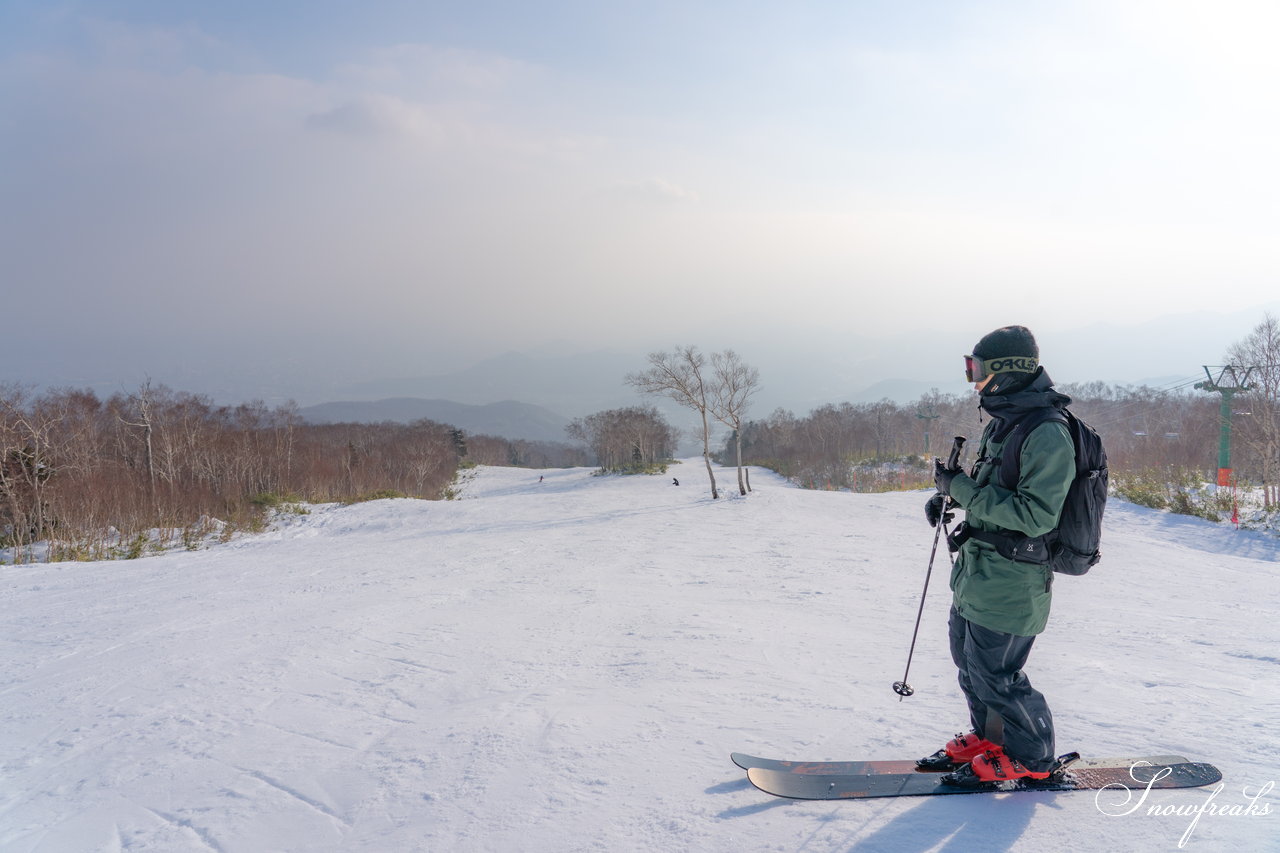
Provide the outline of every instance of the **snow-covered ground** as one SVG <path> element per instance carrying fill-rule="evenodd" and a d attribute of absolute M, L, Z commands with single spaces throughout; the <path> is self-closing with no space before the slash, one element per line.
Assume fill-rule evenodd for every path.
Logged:
<path fill-rule="evenodd" d="M 479 469 L 457 502 L 388 501 L 316 509 L 267 533 L 206 550 L 128 561 L 0 567 L 0 849 L 7 851 L 738 851 L 1109 850 L 1280 850 L 1280 800 L 1272 790 L 1246 815 L 1247 795 L 1280 777 L 1280 548 L 1275 538 L 1112 502 L 1101 563 L 1088 577 L 1058 579 L 1054 618 L 1033 652 L 1028 673 L 1054 706 L 1061 747 L 1094 756 L 1173 753 L 1218 764 L 1226 786 L 1211 802 L 1238 814 L 1205 814 L 1186 838 L 1193 816 L 1149 813 L 1203 806 L 1213 790 L 1157 791 L 1134 813 L 1085 793 L 1039 793 L 821 803 L 781 801 L 754 790 L 727 757 L 732 750 L 796 759 L 909 758 L 930 752 L 965 724 L 945 645 L 946 565 L 940 554 L 911 677 L 917 695 L 901 702 L 890 687 L 902 674 L 931 543 L 920 492 L 874 495 L 802 491 L 756 469 L 752 496 L 711 501 L 699 462 L 660 477 L 594 477 L 586 470 Z"/>

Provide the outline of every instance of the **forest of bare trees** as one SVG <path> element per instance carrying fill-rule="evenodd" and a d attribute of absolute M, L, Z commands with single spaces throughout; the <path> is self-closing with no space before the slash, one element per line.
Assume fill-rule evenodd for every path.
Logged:
<path fill-rule="evenodd" d="M 408 423 L 306 425 L 292 405 L 271 408 L 260 402 L 220 407 L 203 397 L 148 384 L 135 392 L 102 399 L 87 390 L 58 390 L 37 394 L 19 386 L 0 387 L 0 548 L 12 548 L 16 559 L 31 559 L 33 543 L 47 541 L 49 559 L 83 559 L 138 555 L 158 530 L 191 543 L 216 528 L 229 533 L 258 525 L 266 508 L 284 503 L 352 501 L 381 496 L 442 497 L 463 463 L 547 466 L 585 464 L 585 454 L 570 447 L 465 435 L 447 426 L 425 420 Z"/>
<path fill-rule="evenodd" d="M 751 464 L 764 465 L 806 484 L 818 487 L 853 488 L 852 466 L 858 462 L 895 461 L 926 457 L 948 447 L 954 434 L 975 438 L 984 426 L 975 395 L 943 395 L 935 392 L 906 405 L 884 400 L 876 403 L 825 405 L 801 417 L 779 409 L 763 420 L 747 422 L 742 431 L 743 454 Z M 1112 472 L 1181 468 L 1209 471 L 1215 463 L 1219 424 L 1217 400 L 1205 394 L 1184 389 L 1163 390 L 1146 387 L 1117 387 L 1096 383 L 1082 386 L 1061 385 L 1060 390 L 1073 397 L 1072 411 L 1095 427 L 1105 440 Z M 930 471 L 921 466 L 920 478 L 931 478 Z"/>
<path fill-rule="evenodd" d="M 1233 427 L 1238 437 L 1239 452 L 1237 457 L 1250 466 L 1250 475 L 1263 485 L 1267 507 L 1280 504 L 1280 321 L 1268 313 L 1249 335 L 1231 347 L 1227 355 L 1229 362 L 1248 374 L 1247 386 L 1237 399 L 1242 414 L 1233 418 Z"/>
<path fill-rule="evenodd" d="M 664 464 L 670 460 L 675 450 L 676 434 L 674 430 L 654 407 L 628 407 L 604 411 L 576 419 L 565 429 L 569 437 L 586 445 L 603 471 L 611 473 L 655 473 L 667 470 Z"/>

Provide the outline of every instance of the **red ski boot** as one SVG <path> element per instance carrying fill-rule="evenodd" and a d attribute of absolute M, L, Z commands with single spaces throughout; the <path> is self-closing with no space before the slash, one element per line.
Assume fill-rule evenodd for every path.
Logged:
<path fill-rule="evenodd" d="M 1002 748 L 997 747 L 977 756 L 970 763 L 974 776 L 981 782 L 1001 782 L 1017 780 L 1026 780 L 1030 782 L 1048 780 L 1052 771 L 1038 772 L 1030 771 L 1017 760 L 1005 754 Z"/>
<path fill-rule="evenodd" d="M 944 771 L 951 770 L 968 763 L 988 750 L 999 749 L 997 745 L 973 732 L 966 734 L 958 734 L 941 749 L 931 755 L 917 761 L 917 769 L 931 771 Z"/>

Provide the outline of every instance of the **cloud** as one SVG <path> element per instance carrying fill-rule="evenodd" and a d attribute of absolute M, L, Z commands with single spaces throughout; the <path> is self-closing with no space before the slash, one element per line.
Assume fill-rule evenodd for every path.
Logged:
<path fill-rule="evenodd" d="M 643 179 L 617 182 L 598 190 L 596 196 L 615 203 L 637 205 L 664 205 L 697 203 L 701 200 L 698 193 L 662 178 L 652 177 Z"/>
<path fill-rule="evenodd" d="M 315 85 L 325 92 L 330 103 L 306 116 L 304 123 L 308 130 L 334 133 L 370 140 L 397 140 L 428 145 L 419 151 L 437 158 L 446 154 L 461 162 L 497 172 L 511 172 L 517 165 L 531 175 L 543 169 L 569 166 L 601 150 L 602 137 L 576 122 L 586 111 L 568 101 L 556 76 L 542 66 L 494 53 L 422 44 L 402 44 L 368 53 L 360 61 L 344 63 Z M 411 158 L 415 155 L 406 148 L 401 153 Z"/>
<path fill-rule="evenodd" d="M 305 125 L 312 129 L 369 137 L 404 136 L 426 141 L 439 142 L 449 135 L 446 122 L 433 116 L 426 107 L 389 96 L 378 94 L 362 94 L 353 97 L 337 106 L 307 115 Z"/>
<path fill-rule="evenodd" d="M 401 44 L 373 51 L 360 60 L 341 64 L 335 69 L 333 80 L 337 85 L 394 94 L 411 99 L 442 100 L 453 102 L 491 103 L 544 85 L 550 75 L 547 69 L 532 63 L 495 53 L 428 44 Z"/>
<path fill-rule="evenodd" d="M 195 25 L 165 26 L 135 24 L 89 16 L 82 16 L 75 19 L 88 47 L 89 56 L 94 63 L 117 68 L 162 68 L 179 69 L 196 64 L 211 64 L 225 61 L 227 55 L 233 52 L 230 46 Z"/>

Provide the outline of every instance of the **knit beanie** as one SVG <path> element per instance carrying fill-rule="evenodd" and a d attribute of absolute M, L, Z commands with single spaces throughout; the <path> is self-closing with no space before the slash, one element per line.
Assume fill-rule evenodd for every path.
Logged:
<path fill-rule="evenodd" d="M 983 394 L 1008 394 L 1026 387 L 1034 378 L 1039 366 L 1039 348 L 1030 330 L 1024 326 L 1014 325 L 1000 328 L 986 335 L 974 346 L 973 355 L 987 363 L 994 377 L 983 390 Z"/>
<path fill-rule="evenodd" d="M 972 353 L 985 361 L 996 358 L 1007 357 L 1025 357 L 1038 360 L 1039 350 L 1033 335 L 1025 326 L 1015 325 L 1000 328 L 984 336 L 974 347 Z M 1034 364 L 1029 368 L 1016 366 L 1016 361 L 1004 370 L 1024 372 L 1034 372 Z"/>

